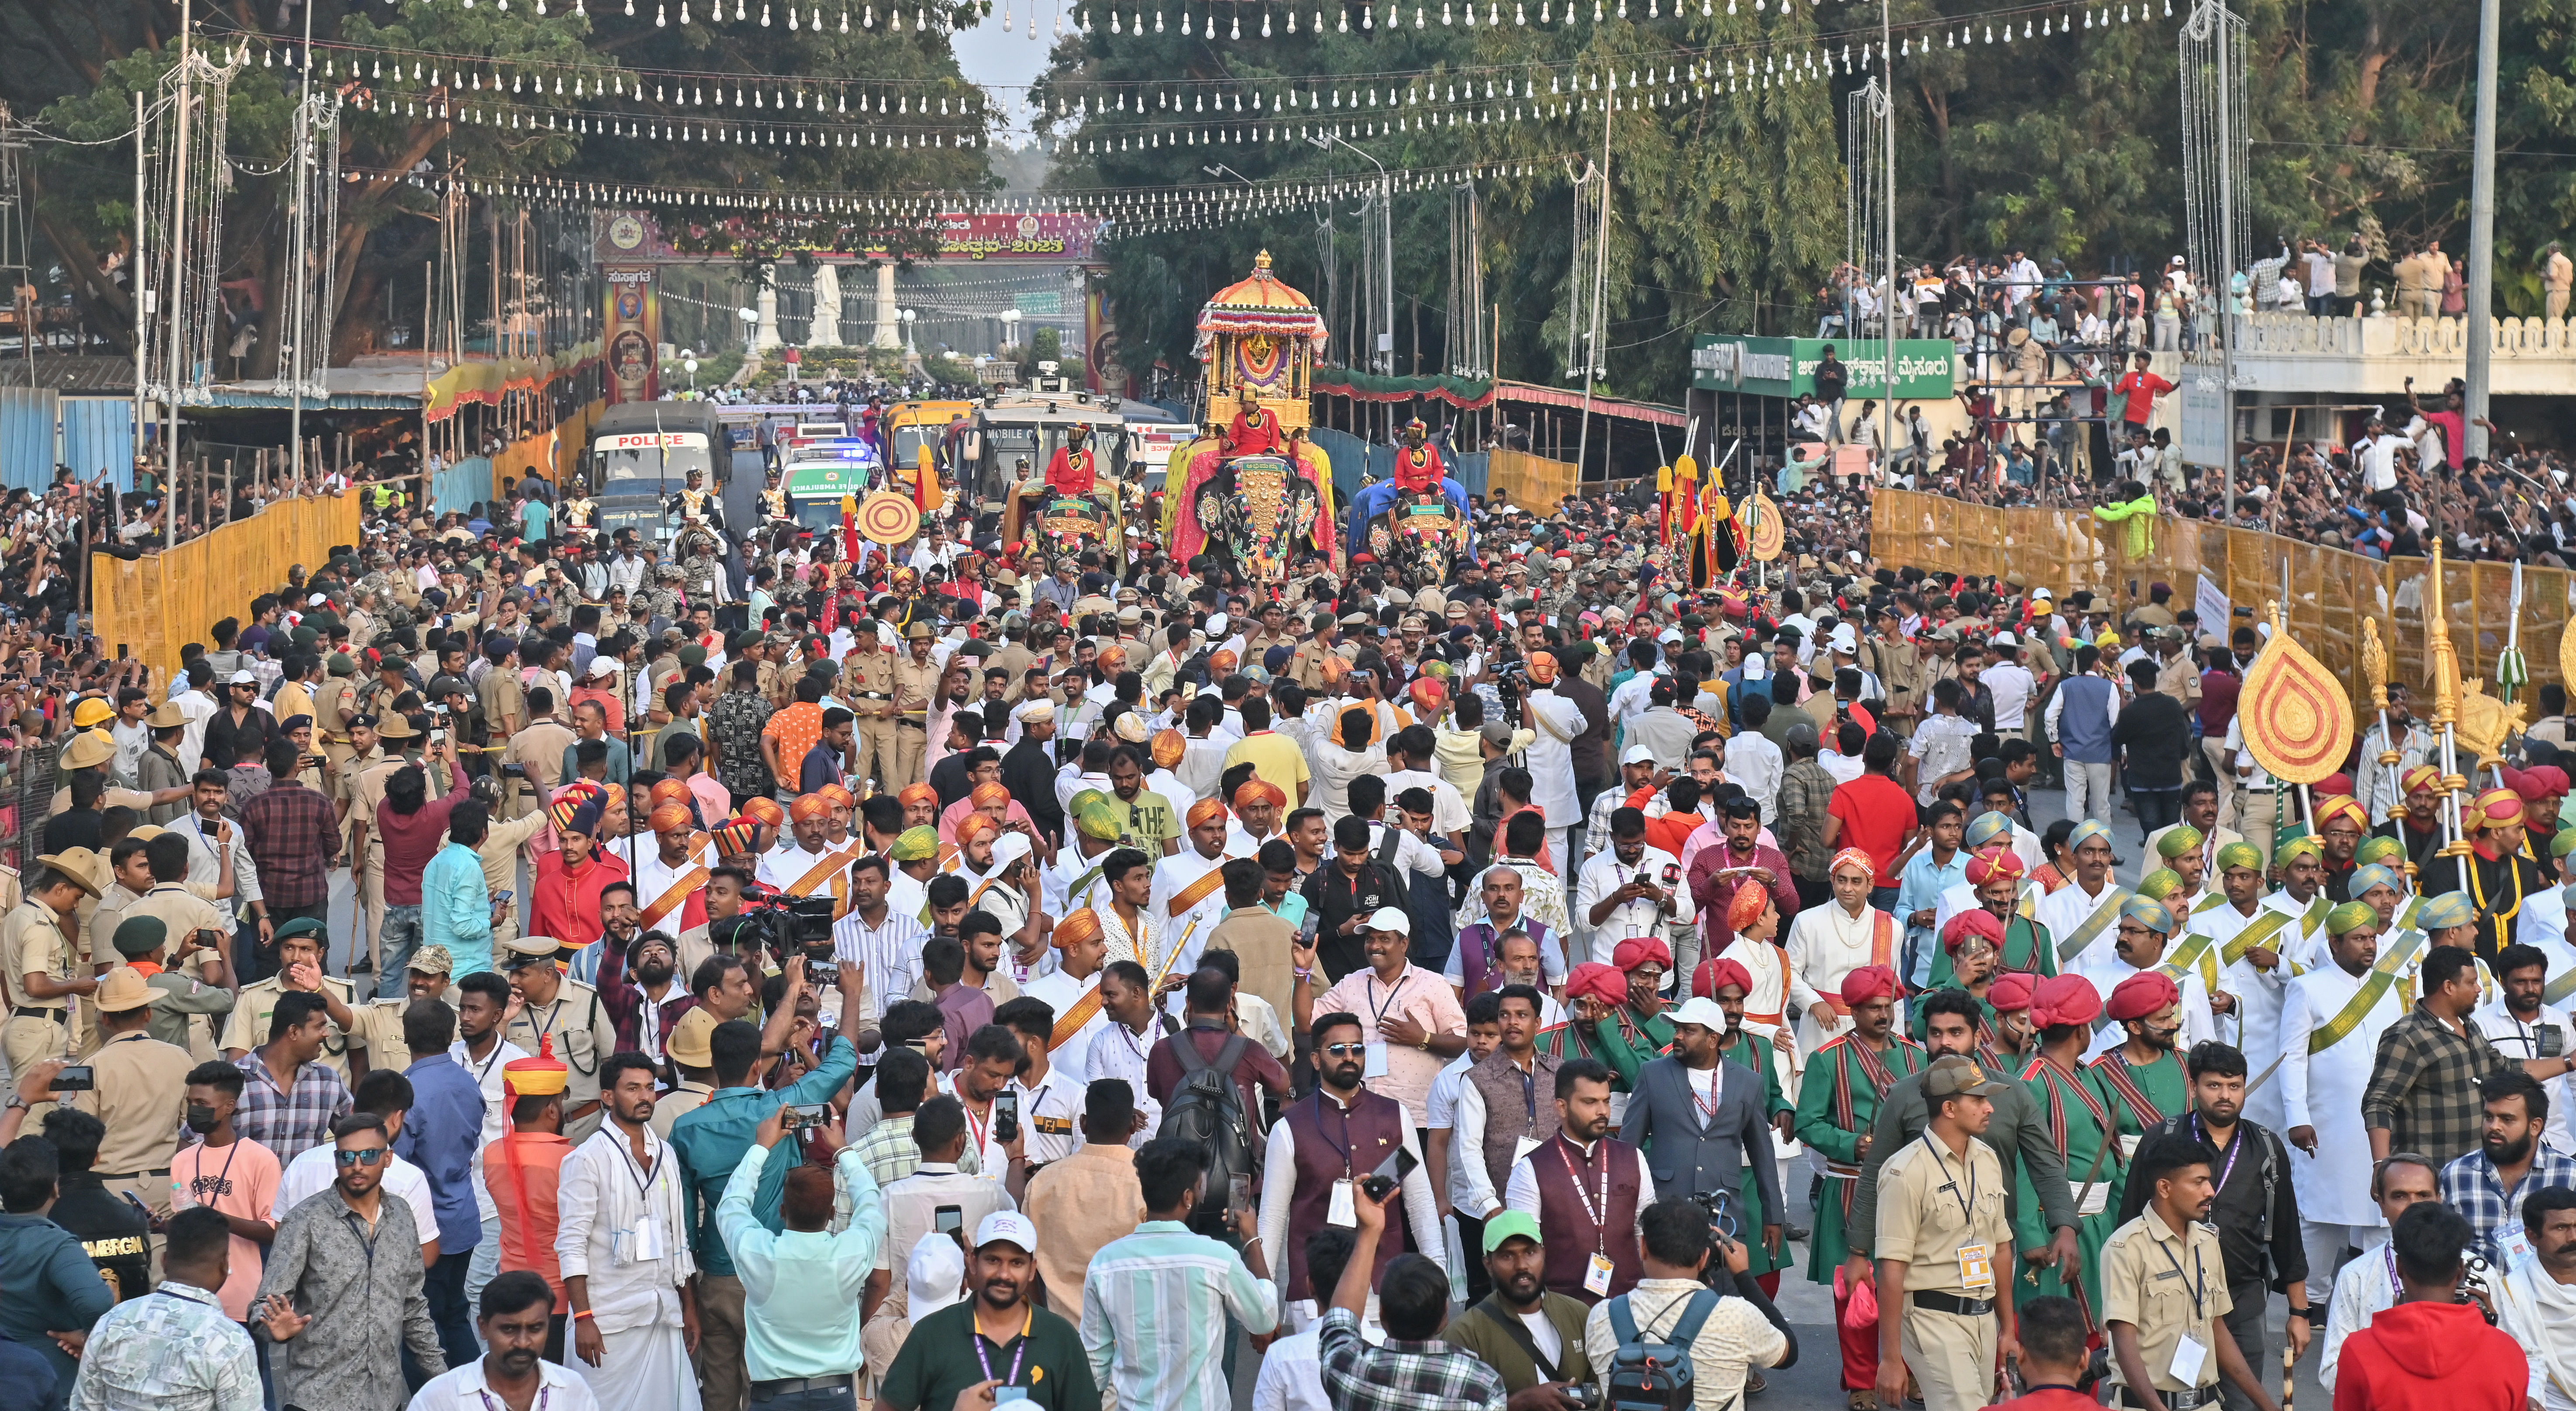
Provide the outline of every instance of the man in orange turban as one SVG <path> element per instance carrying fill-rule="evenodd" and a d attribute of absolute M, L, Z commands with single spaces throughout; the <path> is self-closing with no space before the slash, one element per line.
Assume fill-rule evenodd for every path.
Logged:
<path fill-rule="evenodd" d="M 855 796 L 840 783 L 824 783 L 816 792 L 829 807 L 826 834 L 827 841 L 836 848 L 846 847 L 851 837 L 851 827 L 856 806 Z"/>
<path fill-rule="evenodd" d="M 816 794 L 799 796 L 787 809 L 790 840 L 762 854 L 756 872 L 758 882 L 793 896 L 831 896 L 846 901 L 849 857 L 827 841 L 830 805 Z"/>
<path fill-rule="evenodd" d="M 753 852 L 766 852 L 775 844 L 779 831 L 786 824 L 786 811 L 775 798 L 765 795 L 753 795 L 741 801 L 739 811 L 742 817 L 752 822 L 759 829 L 759 840 Z"/>
<path fill-rule="evenodd" d="M 1238 825 L 1229 832 L 1228 851 L 1239 856 L 1254 856 L 1262 844 L 1282 834 L 1282 811 L 1287 803 L 1287 795 L 1275 785 L 1257 777 L 1248 780 L 1234 792 L 1233 801 Z"/>
<path fill-rule="evenodd" d="M 1227 843 L 1231 819 L 1216 799 L 1198 799 L 1184 811 L 1184 843 L 1173 855 L 1155 859 L 1148 904 L 1154 928 L 1174 937 L 1181 956 L 1172 969 L 1175 975 L 1195 966 L 1197 954 L 1228 910 L 1221 871 L 1229 858 Z"/>
<path fill-rule="evenodd" d="M 967 795 L 941 811 L 938 820 L 938 829 L 942 843 L 961 842 L 960 830 L 967 815 L 980 813 L 1002 829 L 1025 831 L 1035 840 L 1035 825 L 1027 809 L 1011 796 L 1007 788 L 995 780 L 981 780 L 970 789 Z M 978 767 L 977 773 L 999 772 L 996 766 Z M 1051 850 L 1041 847 L 1039 851 L 1042 858 L 1052 856 Z"/>
<path fill-rule="evenodd" d="M 926 783 L 917 782 L 906 786 L 898 792 L 897 798 L 905 810 L 904 825 L 907 829 L 918 826 L 935 826 L 939 821 L 940 813 L 939 796 L 936 790 Z"/>
<path fill-rule="evenodd" d="M 640 912 L 639 931 L 661 930 L 676 937 L 687 937 L 693 930 L 702 934 L 706 924 L 705 893 L 709 871 L 716 861 L 707 838 L 696 830 L 694 814 L 684 802 L 665 802 L 654 807 L 647 820 L 656 842 L 653 854 L 636 858 L 634 879 L 635 893 Z"/>

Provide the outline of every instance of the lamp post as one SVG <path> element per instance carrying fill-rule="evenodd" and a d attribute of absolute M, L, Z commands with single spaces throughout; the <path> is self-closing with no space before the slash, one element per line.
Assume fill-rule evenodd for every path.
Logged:
<path fill-rule="evenodd" d="M 904 328 L 904 336 L 905 350 L 908 356 L 917 356 L 917 350 L 914 344 L 914 325 L 918 318 L 918 311 L 910 308 L 898 310 L 898 317 Z"/>
<path fill-rule="evenodd" d="M 690 380 L 690 389 L 693 394 L 695 390 L 694 374 L 698 367 L 698 363 L 692 350 L 683 347 L 681 351 L 682 364 Z"/>
<path fill-rule="evenodd" d="M 999 318 L 1004 327 L 1003 349 L 1017 347 L 1016 330 L 1023 316 L 1019 308 L 1013 307 L 1000 312 Z"/>

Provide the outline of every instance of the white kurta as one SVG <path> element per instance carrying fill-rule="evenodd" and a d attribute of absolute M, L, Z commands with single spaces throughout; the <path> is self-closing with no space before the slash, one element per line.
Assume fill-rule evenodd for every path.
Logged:
<path fill-rule="evenodd" d="M 1805 1064 L 1805 1051 L 1794 1043 L 1784 1052 L 1775 1041 L 1792 1015 L 1819 1001 L 1816 993 L 1791 971 L 1785 952 L 1777 944 L 1736 936 L 1712 958 L 1734 960 L 1748 971 L 1754 981 L 1745 999 L 1741 1028 L 1756 1039 L 1770 1059 L 1785 1102 L 1798 1101 L 1798 1080 Z M 1800 1150 L 1798 1143 L 1782 1138 L 1773 1131 L 1774 1150 L 1784 1157 Z"/>
<path fill-rule="evenodd" d="M 559 1185 L 559 1218 L 555 1249 L 565 1277 L 586 1276 L 593 1321 L 606 1347 L 599 1367 L 568 1359 L 603 1404 L 627 1411 L 696 1411 L 702 1402 L 685 1344 L 679 1290 L 696 1271 L 688 1243 L 685 1182 L 673 1150 L 647 1131 L 647 1163 L 636 1163 L 626 1134 L 611 1121 L 565 1158 Z"/>
<path fill-rule="evenodd" d="M 1058 969 L 1039 976 L 1022 987 L 1022 993 L 1048 1004 L 1058 1022 L 1062 1022 L 1084 995 L 1098 986 L 1099 971 L 1078 979 Z M 1094 1010 L 1088 1021 L 1062 1044 L 1051 1049 L 1048 1060 L 1054 1069 L 1077 1075 L 1086 1073 L 1085 1061 L 1090 1042 L 1109 1021 L 1104 1007 Z"/>
<path fill-rule="evenodd" d="M 2528 1394 L 2545 1411 L 2576 1411 L 2576 1285 L 2560 1284 L 2533 1258 L 2494 1283 L 2499 1327 L 2520 1343 L 2528 1360 Z"/>
<path fill-rule="evenodd" d="M 1852 970 L 1875 963 L 1895 965 L 1902 950 L 1903 930 L 1887 914 L 1865 904 L 1856 918 L 1837 900 L 1801 910 L 1792 922 L 1784 949 L 1790 975 L 1816 997 L 1838 997 L 1844 980 Z M 1802 1005 L 1797 1018 L 1801 1051 L 1809 1053 L 1851 1027 L 1838 1006 L 1831 1022 L 1820 1026 Z M 1882 959 L 1875 955 L 1876 938 L 1882 918 L 1888 920 L 1888 956 Z"/>
<path fill-rule="evenodd" d="M 2282 1053 L 2280 1034 L 2287 987 L 2293 977 L 2293 957 L 2306 957 L 2313 943 L 2302 935 L 2303 915 L 2309 908 L 2280 891 L 2265 897 L 2253 918 L 2242 917 L 2226 903 L 2206 910 L 2203 922 L 2225 930 L 2218 943 L 2225 945 L 2268 911 L 2286 918 L 2268 946 L 2283 958 L 2270 971 L 2257 966 L 2249 956 L 2222 969 L 2221 986 L 2237 1000 L 2236 1045 L 2247 1059 L 2250 1079 L 2263 1073 Z M 2276 1131 L 2285 1131 L 2283 1089 L 2280 1077 L 2249 1090 L 2243 1115 Z M 2298 969 L 2309 968 L 2303 958 L 2294 961 Z"/>
<path fill-rule="evenodd" d="M 2291 1146 L 2288 1153 L 2302 1217 L 2315 1223 L 2375 1227 L 2385 1223 L 2370 1194 L 2371 1150 L 2361 1117 L 2360 1102 L 2374 1066 L 2379 1036 L 2404 1013 L 2395 985 L 2391 985 L 2350 1033 L 2323 1052 L 2309 1054 L 2311 1032 L 2333 1021 L 2366 981 L 2331 963 L 2289 981 L 2279 1030 L 2283 1059 L 2271 1082 L 2282 1088 L 2283 1134 L 2302 1126 L 2314 1127 L 2318 1152 L 2313 1157 Z"/>
<path fill-rule="evenodd" d="M 1538 735 L 1524 755 L 1533 780 L 1532 804 L 1542 810 L 1549 830 L 1573 827 L 1583 823 L 1575 782 L 1570 741 L 1585 730 L 1584 714 L 1574 701 L 1550 690 L 1533 692 L 1527 699 Z"/>
<path fill-rule="evenodd" d="M 2116 963 L 2117 909 L 2130 893 L 2107 880 L 2102 893 L 2087 895 L 2079 882 L 2070 883 L 2038 901 L 2033 918 L 2048 929 L 2053 946 L 2059 947 L 2059 972 L 2084 971 L 2097 964 Z M 2098 910 L 2107 906 L 2115 913 L 2094 931 L 2083 951 L 2070 959 L 2062 949 L 2088 923 Z"/>
<path fill-rule="evenodd" d="M 1104 875 L 1098 870 L 1109 849 L 1094 857 L 1083 858 L 1078 846 L 1067 846 L 1059 851 L 1055 862 L 1042 866 L 1040 875 L 1045 908 L 1051 916 L 1061 918 L 1083 908 L 1104 909 L 1108 906 L 1108 886 Z"/>

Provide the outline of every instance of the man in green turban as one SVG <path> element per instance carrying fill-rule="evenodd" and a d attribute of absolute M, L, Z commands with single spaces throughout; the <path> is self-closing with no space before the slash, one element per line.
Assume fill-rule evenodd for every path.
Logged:
<path fill-rule="evenodd" d="M 1073 796 L 1068 810 L 1073 846 L 1059 851 L 1054 861 L 1041 869 L 1042 906 L 1051 915 L 1062 917 L 1084 907 L 1105 908 L 1110 903 L 1101 868 L 1106 856 L 1116 845 L 1121 831 L 1121 815 L 1100 792 L 1086 789 Z"/>

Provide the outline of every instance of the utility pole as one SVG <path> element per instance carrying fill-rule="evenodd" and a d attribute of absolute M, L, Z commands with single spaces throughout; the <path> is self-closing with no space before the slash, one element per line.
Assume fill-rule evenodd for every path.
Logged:
<path fill-rule="evenodd" d="M 1602 306 L 1606 294 L 1607 238 L 1612 191 L 1610 175 L 1610 153 L 1612 118 L 1616 103 L 1616 79 L 1614 71 L 1605 100 L 1601 169 L 1602 191 L 1593 274 L 1590 327 L 1583 341 L 1583 400 L 1575 484 L 1578 493 L 1588 452 L 1588 433 L 1595 378 L 1606 371 L 1602 341 L 1606 332 Z"/>
<path fill-rule="evenodd" d="M 166 286 L 169 319 L 164 460 L 167 469 L 163 499 L 165 551 L 174 547 L 178 515 L 176 484 L 178 463 L 179 395 L 184 348 L 183 327 L 185 244 L 176 227 L 185 219 L 188 154 L 188 131 L 193 103 L 189 69 L 193 25 L 192 0 L 182 0 L 172 117 L 174 133 L 170 214 L 173 224 L 169 276 Z"/>
<path fill-rule="evenodd" d="M 2496 100 L 2500 38 L 2500 0 L 2480 0 L 2468 269 L 2463 455 L 2482 457 L 2488 453 L 2488 436 L 2480 422 L 2489 415 L 2492 334 L 2496 137 Z"/>
<path fill-rule="evenodd" d="M 293 206 L 290 212 L 291 248 L 295 296 L 284 322 L 292 341 L 292 364 L 280 359 L 281 380 L 290 376 L 294 382 L 290 415 L 290 475 L 300 487 L 303 471 L 302 413 L 306 394 L 302 374 L 309 354 L 304 344 L 312 313 L 304 306 L 312 299 L 311 196 L 310 168 L 315 135 L 311 98 L 310 70 L 314 0 L 303 3 L 304 39 L 300 60 L 299 94 L 296 111 L 302 139 L 293 144 L 297 157 L 293 181 Z"/>
<path fill-rule="evenodd" d="M 1896 240 L 1896 208 L 1895 101 L 1889 39 L 1892 29 L 1889 0 L 1881 0 L 1882 32 L 1879 73 L 1886 80 L 1882 132 L 1887 283 L 1881 303 L 1885 342 L 1881 407 L 1880 482 L 1884 485 L 1893 468 L 1894 406 L 1898 390 L 1897 345 L 1898 260 Z"/>

